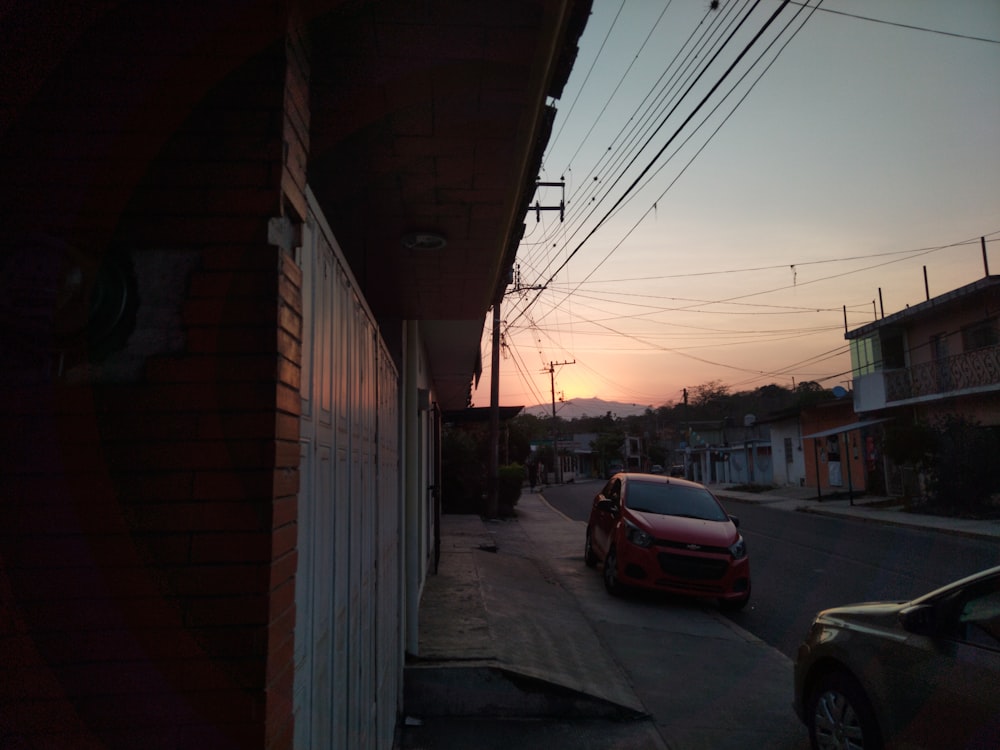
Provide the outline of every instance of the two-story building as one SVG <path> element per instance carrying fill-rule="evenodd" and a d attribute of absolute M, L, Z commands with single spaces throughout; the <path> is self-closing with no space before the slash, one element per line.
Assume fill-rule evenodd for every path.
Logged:
<path fill-rule="evenodd" d="M 959 416 L 985 427 L 1000 426 L 1000 276 L 988 275 L 983 278 L 850 331 L 844 336 L 850 341 L 854 410 L 860 420 L 891 419 L 896 426 L 920 423 L 932 424 L 950 416 Z M 882 458 L 886 490 L 892 495 L 902 493 L 899 472 Z"/>
<path fill-rule="evenodd" d="M 989 276 L 848 332 L 845 337 L 850 341 L 855 411 L 859 414 L 889 413 L 914 420 L 931 420 L 942 415 L 960 413 L 985 425 L 1000 425 L 1000 276 Z"/>

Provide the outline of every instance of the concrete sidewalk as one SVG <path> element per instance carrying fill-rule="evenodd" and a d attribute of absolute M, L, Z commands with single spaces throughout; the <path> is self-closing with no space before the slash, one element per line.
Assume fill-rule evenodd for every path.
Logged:
<path fill-rule="evenodd" d="M 419 612 L 419 656 L 409 658 L 404 674 L 404 720 L 397 747 L 404 750 L 466 747 L 529 750 L 620 748 L 624 750 L 751 747 L 804 748 L 809 744 L 790 710 L 791 662 L 710 607 L 615 601 L 612 608 L 599 576 L 582 564 L 583 524 L 569 520 L 546 503 L 543 494 L 526 493 L 519 501 L 516 520 L 486 521 L 477 516 L 446 515 L 441 518 L 441 555 L 438 573 L 427 577 Z M 750 494 L 717 486 L 711 488 L 721 497 L 794 511 L 816 512 L 976 536 L 1000 537 L 1000 521 L 973 521 L 907 514 L 881 498 L 817 500 L 813 491 L 790 489 Z M 653 715 L 635 693 L 638 688 L 646 695 L 669 690 L 672 716 Z M 662 658 L 637 658 L 645 642 L 655 647 Z M 725 654 L 726 670 L 711 669 L 717 654 Z"/>
<path fill-rule="evenodd" d="M 1000 519 L 985 520 L 945 517 L 907 512 L 899 499 L 874 496 L 861 496 L 851 500 L 839 494 L 835 497 L 818 497 L 816 488 L 778 488 L 758 493 L 735 491 L 724 485 L 707 485 L 719 497 L 743 502 L 768 505 L 779 509 L 853 518 L 862 521 L 924 529 L 951 534 L 985 538 L 1000 538 Z"/>
<path fill-rule="evenodd" d="M 428 577 L 420 607 L 419 656 L 409 658 L 404 677 L 404 709 L 407 717 L 399 746 L 404 749 L 463 748 L 467 747 L 527 750 L 571 746 L 585 750 L 612 747 L 626 749 L 665 748 L 625 675 L 586 618 L 575 596 L 559 583 L 551 565 L 556 558 L 582 555 L 579 526 L 552 510 L 538 494 L 521 497 L 516 520 L 486 521 L 477 516 L 451 515 L 442 516 L 442 548 L 438 573 Z"/>

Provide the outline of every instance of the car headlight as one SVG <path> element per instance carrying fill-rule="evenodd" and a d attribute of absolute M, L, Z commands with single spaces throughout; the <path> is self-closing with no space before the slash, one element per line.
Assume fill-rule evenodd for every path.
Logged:
<path fill-rule="evenodd" d="M 747 550 L 745 541 L 741 534 L 737 540 L 729 547 L 729 551 L 732 557 L 737 560 L 747 557 Z"/>
<path fill-rule="evenodd" d="M 626 520 L 625 523 L 625 531 L 626 539 L 633 544 L 640 547 L 650 547 L 654 540 L 652 536 L 631 522 Z"/>

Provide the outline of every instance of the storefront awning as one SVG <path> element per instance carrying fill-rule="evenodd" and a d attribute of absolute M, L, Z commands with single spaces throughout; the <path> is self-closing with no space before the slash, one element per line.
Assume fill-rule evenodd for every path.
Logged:
<path fill-rule="evenodd" d="M 803 436 L 804 439 L 813 438 L 820 438 L 852 431 L 858 429 L 873 425 L 891 421 L 892 417 L 863 420 Z"/>

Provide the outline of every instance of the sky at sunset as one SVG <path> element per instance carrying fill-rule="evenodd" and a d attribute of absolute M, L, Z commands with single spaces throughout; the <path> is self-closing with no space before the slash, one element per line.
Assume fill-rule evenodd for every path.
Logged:
<path fill-rule="evenodd" d="M 828 388 L 850 385 L 850 363 L 843 325 L 854 328 L 926 299 L 924 269 L 931 297 L 974 281 L 985 275 L 981 238 L 985 236 L 990 273 L 1000 273 L 1000 7 L 996 0 L 831 0 L 783 5 L 777 0 L 722 0 L 716 10 L 705 0 L 596 0 L 571 77 L 561 99 L 539 180 L 565 183 L 565 221 L 556 211 L 530 212 L 518 254 L 516 279 L 501 308 L 505 344 L 500 364 L 500 404 L 550 403 L 550 364 L 554 362 L 556 399 L 588 398 L 658 406 L 682 400 L 682 390 L 717 380 L 736 392 L 774 383 L 788 387 L 810 379 Z M 473 396 L 476 406 L 489 405 L 491 369 L 489 325 L 483 337 L 484 374 Z M 559 206 L 559 187 L 540 187 L 535 197 L 542 207 Z"/>

